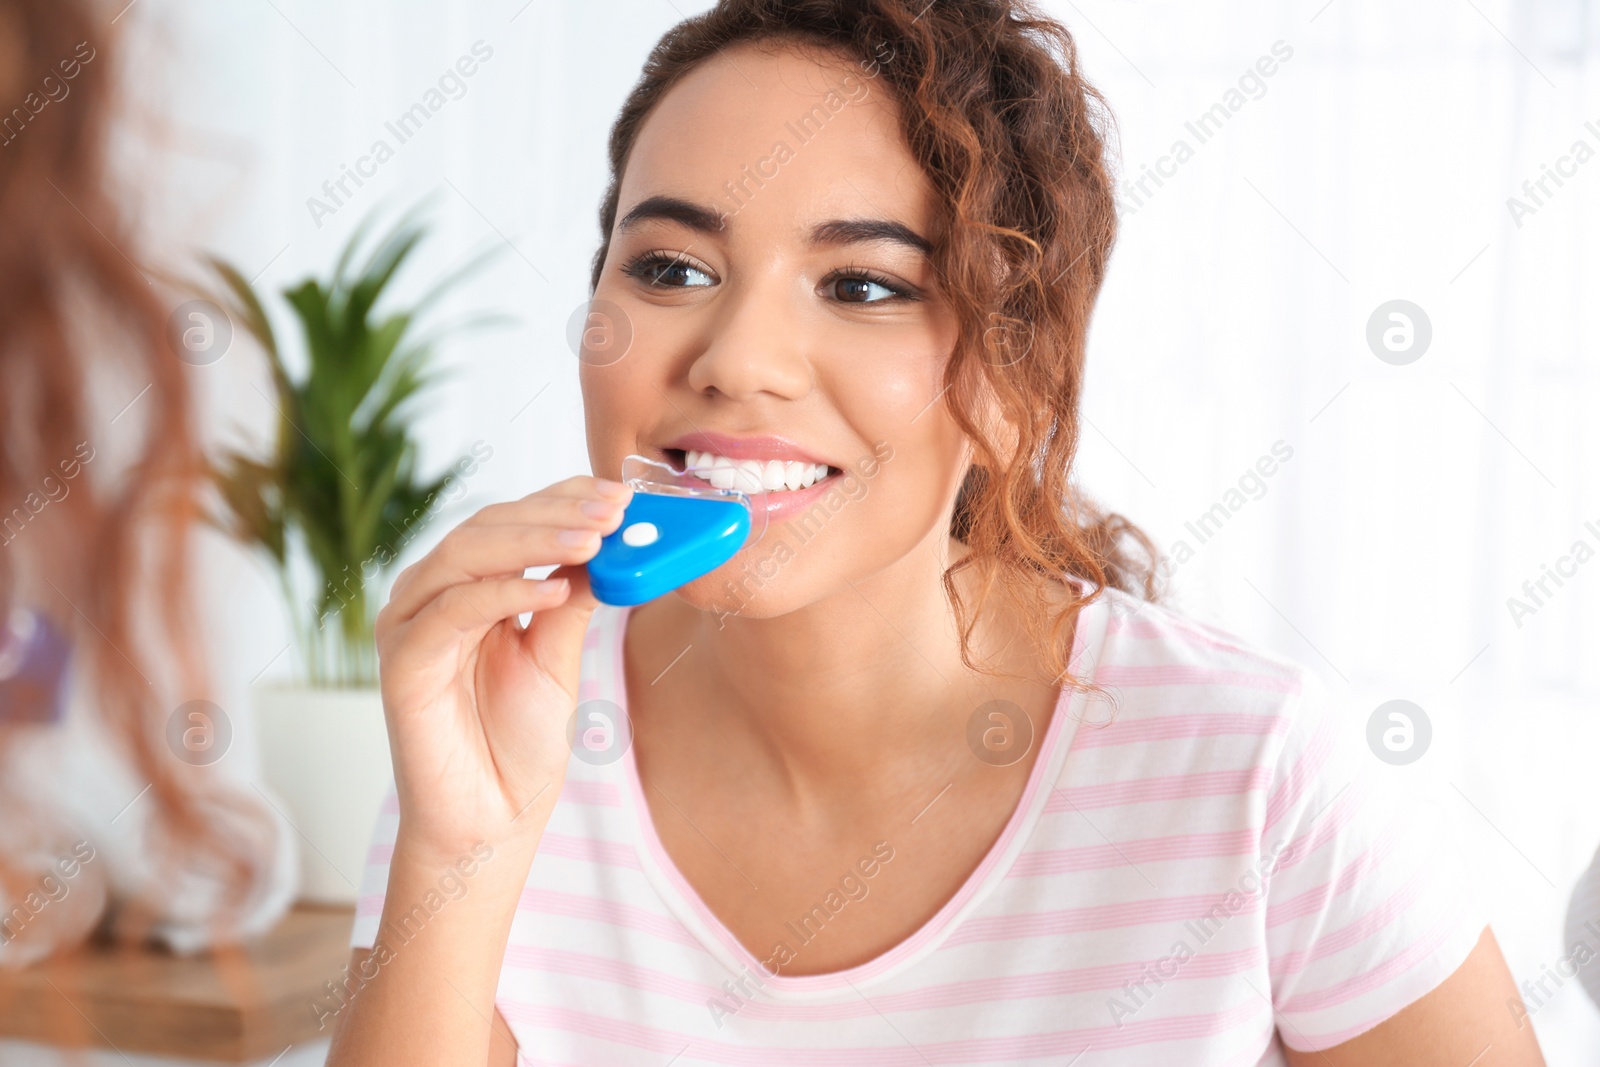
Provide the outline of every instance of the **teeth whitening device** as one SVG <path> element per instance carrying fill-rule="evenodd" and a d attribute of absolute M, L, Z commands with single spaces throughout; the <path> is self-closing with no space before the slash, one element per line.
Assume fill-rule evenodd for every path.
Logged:
<path fill-rule="evenodd" d="M 711 467 L 687 467 L 682 471 L 640 455 L 629 455 L 622 465 L 622 481 L 635 490 L 618 529 L 603 539 L 599 551 L 586 565 L 595 598 L 608 605 L 627 606 L 641 604 L 707 574 L 732 558 L 742 548 L 759 540 L 767 528 L 765 493 L 760 484 L 738 468 L 733 468 L 735 483 L 745 482 L 745 488 L 719 488 L 693 471 L 711 472 Z"/>

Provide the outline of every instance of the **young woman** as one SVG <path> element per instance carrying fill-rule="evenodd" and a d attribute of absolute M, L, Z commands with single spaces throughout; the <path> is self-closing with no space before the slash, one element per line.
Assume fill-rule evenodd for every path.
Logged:
<path fill-rule="evenodd" d="M 1080 75 L 1068 32 L 1021 4 L 989 0 L 727 0 L 664 37 L 615 125 L 592 304 L 630 344 L 586 355 L 581 373 L 594 471 L 475 515 L 399 578 L 377 628 L 397 791 L 378 828 L 348 972 L 316 1011 L 337 1028 L 330 1064 L 991 1064 L 1540 1064 L 1497 946 L 1431 833 L 1384 796 L 1311 673 L 1153 604 L 1148 540 L 1071 487 L 1088 320 L 1116 230 L 1099 97 Z M 714 573 L 633 610 L 597 607 L 582 570 L 630 498 L 614 478 L 630 452 L 672 462 L 750 463 L 767 481 L 767 534 Z M 545 581 L 521 577 L 538 564 L 561 566 Z"/>

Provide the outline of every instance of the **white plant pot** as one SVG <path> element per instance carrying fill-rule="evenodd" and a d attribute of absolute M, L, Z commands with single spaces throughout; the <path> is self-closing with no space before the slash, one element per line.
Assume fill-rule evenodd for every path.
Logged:
<path fill-rule="evenodd" d="M 263 685 L 251 690 L 264 783 L 281 803 L 300 840 L 300 900 L 329 904 L 354 904 L 358 894 L 370 839 L 380 805 L 393 779 L 380 692 L 375 688 L 350 689 Z"/>

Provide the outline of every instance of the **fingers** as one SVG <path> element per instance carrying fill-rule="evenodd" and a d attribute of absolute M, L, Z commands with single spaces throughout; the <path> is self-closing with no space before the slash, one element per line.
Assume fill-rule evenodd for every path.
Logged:
<path fill-rule="evenodd" d="M 384 611 L 395 624 L 409 620 L 450 587 L 489 578 L 520 575 L 526 568 L 551 565 L 580 565 L 595 556 L 602 537 L 618 528 L 631 491 L 625 488 L 623 497 L 598 495 L 591 484 L 573 486 L 573 482 L 595 483 L 597 479 L 583 478 L 557 484 L 564 492 L 536 494 L 515 502 L 487 507 L 450 532 L 425 558 L 400 573 Z"/>
<path fill-rule="evenodd" d="M 591 499 L 620 501 L 625 505 L 632 495 L 632 490 L 622 483 L 588 476 L 577 476 L 557 483 L 521 499 L 485 506 L 466 522 L 492 524 L 536 521 L 543 502 L 555 499 Z"/>
<path fill-rule="evenodd" d="M 427 603 L 453 586 L 492 578 L 521 575 L 527 568 L 555 564 L 579 565 L 588 561 L 598 551 L 603 534 L 611 532 L 620 522 L 620 510 L 612 518 L 571 520 L 571 525 L 542 525 L 462 526 L 442 540 L 411 583 L 391 597 L 400 622 L 424 608 Z"/>
<path fill-rule="evenodd" d="M 524 613 L 546 611 L 563 603 L 571 592 L 571 582 L 567 579 L 534 579 L 513 577 L 483 580 L 453 585 L 432 600 L 404 627 L 400 641 L 403 646 L 437 649 L 451 644 L 478 639 L 496 624 Z"/>
<path fill-rule="evenodd" d="M 592 613 L 600 604 L 591 591 L 586 570 L 581 567 L 561 567 L 550 575 L 551 580 L 568 579 L 571 592 L 562 602 L 544 610 L 539 616 L 536 624 L 531 622 L 520 638 L 521 647 L 533 661 L 542 665 L 575 699 L 578 689 L 578 674 L 582 644 Z"/>
<path fill-rule="evenodd" d="M 591 588 L 587 570 L 582 566 L 561 566 L 546 576 L 548 580 L 569 579 L 572 587 L 567 603 L 578 610 L 589 612 L 599 607 L 600 602 L 594 595 Z"/>

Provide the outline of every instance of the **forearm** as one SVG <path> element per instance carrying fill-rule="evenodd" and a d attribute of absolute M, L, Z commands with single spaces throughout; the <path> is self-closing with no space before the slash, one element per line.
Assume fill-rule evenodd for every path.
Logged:
<path fill-rule="evenodd" d="M 392 859 L 383 913 L 374 946 L 360 974 L 351 975 L 355 993 L 340 1012 L 327 1064 L 331 1067 L 484 1065 L 488 1060 L 491 1036 L 495 993 L 511 922 L 550 809 L 547 803 L 523 813 L 531 833 L 512 842 L 478 846 L 452 858 L 412 844 L 402 823 Z"/>

